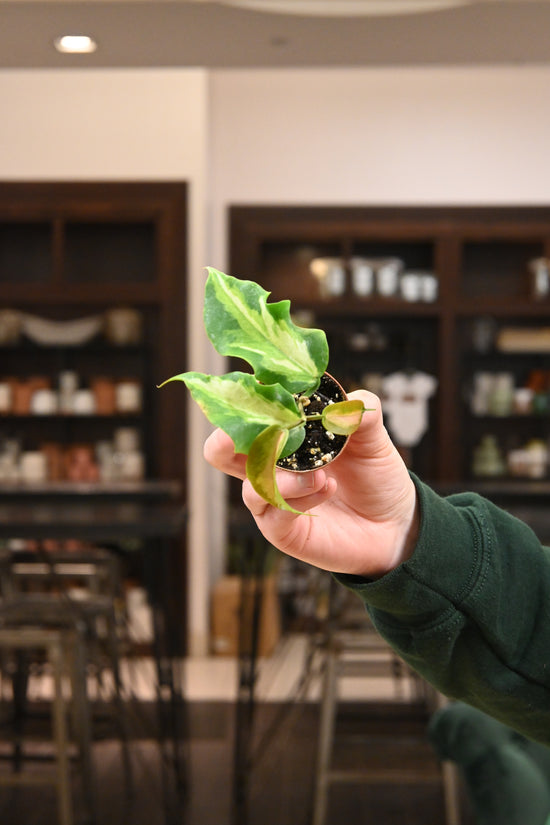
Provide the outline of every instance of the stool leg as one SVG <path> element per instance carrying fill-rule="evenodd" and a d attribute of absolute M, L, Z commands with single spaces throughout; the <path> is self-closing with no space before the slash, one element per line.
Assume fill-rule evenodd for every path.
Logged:
<path fill-rule="evenodd" d="M 73 825 L 68 746 L 68 735 L 65 703 L 63 693 L 63 654 L 59 644 L 50 644 L 49 649 L 49 657 L 53 669 L 55 686 L 52 712 L 53 732 L 55 744 L 58 781 L 57 783 L 60 825 Z"/>
<path fill-rule="evenodd" d="M 82 783 L 84 800 L 87 813 L 87 821 L 94 824 L 97 820 L 96 811 L 96 801 L 94 769 L 92 755 L 92 744 L 91 717 L 87 687 L 86 655 L 85 640 L 85 628 L 77 629 L 72 654 L 73 667 L 72 672 L 73 708 L 75 719 L 75 732 L 79 747 L 82 772 Z"/>
<path fill-rule="evenodd" d="M 14 736 L 13 755 L 13 769 L 15 773 L 21 770 L 23 758 L 22 745 L 25 719 L 27 711 L 27 705 L 28 673 L 29 666 L 28 661 L 28 654 L 26 650 L 16 650 L 15 657 L 15 671 L 12 678 L 13 702 L 13 710 L 14 714 L 13 723 Z"/>
<path fill-rule="evenodd" d="M 118 642 L 116 634 L 116 620 L 114 607 L 108 618 L 108 638 L 109 650 L 114 681 L 115 696 L 116 721 L 118 728 L 121 741 L 122 753 L 126 784 L 127 797 L 131 797 L 133 793 L 133 785 L 132 770 L 129 747 L 129 737 L 127 723 L 126 713 L 122 696 L 122 682 L 120 672 L 120 663 L 118 651 Z"/>
<path fill-rule="evenodd" d="M 336 707 L 336 679 L 337 657 L 335 652 L 329 649 L 326 659 L 323 686 L 323 694 L 321 708 L 316 780 L 312 825 L 324 825 L 328 798 L 328 790 L 329 784 L 328 777 L 333 743 L 334 727 Z"/>

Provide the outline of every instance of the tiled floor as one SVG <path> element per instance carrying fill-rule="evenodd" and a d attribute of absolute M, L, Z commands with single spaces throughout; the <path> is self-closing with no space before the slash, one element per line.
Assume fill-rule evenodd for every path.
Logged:
<path fill-rule="evenodd" d="M 308 669 L 309 638 L 305 635 L 294 634 L 283 638 L 271 656 L 259 659 L 255 694 L 258 701 L 273 702 L 283 702 L 293 698 L 301 681 L 308 674 L 307 689 L 301 696 L 303 701 L 319 702 L 321 683 L 320 675 L 321 663 L 317 653 Z M 234 658 L 222 656 L 209 656 L 184 659 L 178 663 L 182 676 L 184 698 L 188 701 L 233 701 L 237 698 L 239 679 L 238 661 Z M 363 699 L 376 700 L 408 701 L 412 696 L 414 685 L 405 674 L 398 682 L 389 675 L 359 677 L 342 683 L 342 698 L 355 701 Z M 144 701 L 154 701 L 156 697 L 156 677 L 154 660 L 150 658 L 122 660 L 121 668 L 123 683 L 128 694 Z M 52 691 L 52 680 L 42 671 L 39 677 L 30 677 L 29 696 L 34 700 L 50 698 Z M 95 680 L 90 680 L 90 691 L 93 699 L 97 694 L 98 688 L 108 696 L 113 685 L 108 672 L 104 677 L 103 686 L 99 688 Z"/>
<path fill-rule="evenodd" d="M 149 659 L 124 663 L 123 672 L 126 692 L 142 701 L 130 704 L 135 733 L 131 748 L 134 777 L 134 795 L 129 801 L 124 798 L 119 744 L 114 740 L 99 740 L 93 748 L 97 770 L 99 825 L 232 825 L 310 825 L 319 719 L 320 678 L 319 660 L 314 657 L 308 680 L 304 680 L 309 638 L 298 634 L 283 639 L 272 657 L 260 660 L 256 688 L 257 707 L 251 761 L 244 804 L 236 805 L 234 732 L 237 721 L 234 702 L 238 692 L 239 667 L 235 659 L 220 657 L 191 658 L 181 663 L 189 733 L 185 749 L 189 782 L 180 806 L 175 805 L 169 782 L 170 774 L 149 731 L 154 728 L 156 687 L 154 663 Z M 344 686 L 350 712 L 355 713 L 357 700 L 362 704 L 361 718 L 367 721 L 371 731 L 371 745 L 366 752 L 375 760 L 392 760 L 396 742 L 399 752 L 411 752 L 415 759 L 426 760 L 435 780 L 421 787 L 392 785 L 337 788 L 332 795 L 326 825 L 341 825 L 353 820 L 369 825 L 444 825 L 443 795 L 435 761 L 422 737 L 427 718 L 409 705 L 415 687 L 407 677 L 396 681 L 386 676 L 357 679 Z M 29 794 L 22 790 L 0 789 L 0 820 L 3 825 L 56 825 L 56 808 L 54 791 L 46 788 Z M 50 688 L 47 679 L 35 680 L 31 687 L 34 698 L 48 695 Z M 305 681 L 307 689 L 301 693 L 296 688 Z M 139 715 L 144 709 L 149 715 L 145 722 Z M 74 792 L 78 803 L 78 784 Z"/>

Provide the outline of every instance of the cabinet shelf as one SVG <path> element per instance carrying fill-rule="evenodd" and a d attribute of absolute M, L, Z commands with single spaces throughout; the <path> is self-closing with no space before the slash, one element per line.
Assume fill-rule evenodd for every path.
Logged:
<path fill-rule="evenodd" d="M 388 299 L 376 296 L 365 298 L 356 296 L 339 299 L 325 300 L 311 300 L 306 303 L 302 300 L 292 301 L 292 312 L 300 312 L 307 311 L 312 313 L 318 318 L 342 317 L 349 318 L 356 316 L 360 318 L 367 318 L 374 314 L 378 317 L 389 316 L 404 316 L 437 317 L 440 311 L 440 303 L 432 302 L 408 302 L 401 299 Z"/>
<path fill-rule="evenodd" d="M 98 302 L 98 286 L 92 283 L 88 284 L 75 283 L 59 286 L 54 283 L 50 284 L 33 284 L 32 295 L 29 295 L 29 288 L 17 280 L 18 274 L 13 272 L 7 277 L 8 283 L 0 281 L 0 299 L 5 306 L 32 306 L 38 309 L 42 307 L 58 307 L 70 303 L 75 306 L 86 307 L 92 307 L 102 303 L 111 305 L 118 304 L 130 304 L 134 306 L 156 306 L 163 303 L 162 297 L 159 293 L 158 287 L 153 284 L 113 284 L 109 283 L 101 284 L 101 300 Z M 14 283 L 9 283 L 9 278 L 13 279 Z"/>
<path fill-rule="evenodd" d="M 471 413 L 469 415 L 469 421 L 481 424 L 493 424 L 496 426 L 508 426 L 511 424 L 523 424 L 531 426 L 537 423 L 542 423 L 547 424 L 549 420 L 548 414 L 535 414 L 535 413 L 500 415 L 478 415 Z"/>
<path fill-rule="evenodd" d="M 538 301 L 530 300 L 481 298 L 477 300 L 468 301 L 458 300 L 453 312 L 458 316 L 472 317 L 486 315 L 501 319 L 512 318 L 518 318 L 535 319 L 539 317 L 548 319 L 550 315 L 550 300 Z"/>
<path fill-rule="evenodd" d="M 107 414 L 98 412 L 96 413 L 83 414 L 71 413 L 31 414 L 0 414 L 0 430 L 3 422 L 8 423 L 12 422 L 23 423 L 53 423 L 58 422 L 69 423 L 76 423 L 78 422 L 89 423 L 93 421 L 98 421 L 120 423 L 137 422 L 141 421 L 142 413 L 124 414 L 126 413 Z"/>

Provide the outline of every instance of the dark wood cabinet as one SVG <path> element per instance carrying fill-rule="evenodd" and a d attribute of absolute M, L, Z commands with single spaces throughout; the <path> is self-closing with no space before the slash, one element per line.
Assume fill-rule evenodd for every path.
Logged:
<path fill-rule="evenodd" d="M 187 192 L 185 183 L 128 182 L 52 183 L 13 183 L 0 184 L 0 491 L 19 497 L 21 506 L 29 508 L 29 523 L 42 516 L 47 523 L 42 537 L 69 538 L 71 527 L 54 523 L 41 503 L 53 496 L 77 502 L 74 539 L 85 541 L 94 537 L 93 507 L 98 496 L 112 502 L 125 498 L 113 522 L 104 533 L 130 543 L 122 553 L 130 575 L 149 581 L 163 563 L 169 570 L 170 589 L 164 600 L 173 604 L 178 639 L 184 640 L 185 608 L 181 593 L 186 593 L 185 533 L 180 519 L 170 534 L 170 549 L 158 550 L 158 533 L 147 534 L 135 520 L 134 508 L 142 495 L 164 495 L 166 484 L 177 491 L 180 514 L 187 494 L 186 395 L 172 385 L 156 389 L 163 380 L 186 369 Z M 112 477 L 69 473 L 72 459 L 84 448 L 100 468 L 100 451 L 112 445 Z M 1 525 L 3 539 L 27 537 L 6 513 Z M 75 390 L 70 405 L 63 402 L 63 384 L 70 379 Z M 144 543 L 153 551 L 144 555 L 129 552 Z M 31 484 L 37 465 L 47 476 Z M 15 464 L 17 468 L 11 481 L 9 475 Z M 42 535 L 39 526 L 32 538 Z"/>
<path fill-rule="evenodd" d="M 166 378 L 185 369 L 186 356 L 185 291 L 187 247 L 186 232 L 186 187 L 184 183 L 6 183 L 0 184 L 0 309 L 59 323 L 95 317 L 106 318 L 113 309 L 128 308 L 140 319 L 139 339 L 113 343 L 103 330 L 84 341 L 37 339 L 23 332 L 0 345 L 0 379 L 43 377 L 53 388 L 63 371 L 74 371 L 81 387 L 90 388 L 97 379 L 135 383 L 141 396 L 138 408 L 76 415 L 66 415 L 61 411 L 45 415 L 21 414 L 21 410 L 5 408 L 0 417 L 0 430 L 4 435 L 17 433 L 24 449 L 37 450 L 42 440 L 65 444 L 109 438 L 115 426 L 133 426 L 139 430 L 148 478 L 176 478 L 185 486 L 185 412 L 183 394 L 155 387 Z"/>
<path fill-rule="evenodd" d="M 550 437 L 550 351 L 545 338 L 550 322 L 550 294 L 547 284 L 534 282 L 533 264 L 550 258 L 550 207 L 411 208 L 263 206 L 234 206 L 230 212 L 230 272 L 238 277 L 255 279 L 272 292 L 272 300 L 290 298 L 297 318 L 327 331 L 331 355 L 329 368 L 348 389 L 364 385 L 373 373 L 385 376 L 399 370 L 424 372 L 437 377 L 437 392 L 429 402 L 429 428 L 411 454 L 411 467 L 426 479 L 443 482 L 472 482 L 498 477 L 499 483 L 512 479 L 516 483 L 549 478 L 548 458 L 543 471 L 511 466 L 507 459 L 513 451 L 548 445 Z M 356 275 L 360 262 L 379 268 L 395 259 L 401 268 L 397 289 L 388 291 L 374 278 L 370 284 Z M 508 402 L 481 409 L 473 400 L 474 389 L 483 374 L 496 385 L 493 392 L 508 390 Z M 476 458 L 489 438 L 500 454 L 501 465 L 481 464 Z M 437 292 L 425 298 L 418 290 L 419 279 L 427 274 L 437 279 Z M 532 404 L 520 411 L 513 400 L 535 383 Z M 328 291 L 319 270 L 336 262 L 336 278 Z M 408 280 L 417 293 L 405 292 L 406 274 L 414 276 Z M 531 347 L 522 337 L 535 334 Z"/>

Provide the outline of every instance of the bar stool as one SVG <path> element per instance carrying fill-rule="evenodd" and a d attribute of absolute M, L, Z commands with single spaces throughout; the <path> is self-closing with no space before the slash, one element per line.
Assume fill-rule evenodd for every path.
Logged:
<path fill-rule="evenodd" d="M 329 599 L 331 606 L 321 650 L 324 657 L 321 699 L 319 735 L 313 805 L 312 825 L 325 825 L 330 790 L 335 784 L 430 783 L 443 780 L 441 776 L 420 765 L 416 766 L 379 768 L 367 764 L 339 766 L 334 759 L 334 746 L 341 733 L 338 728 L 337 715 L 343 696 L 343 680 L 383 677 L 391 679 L 395 699 L 422 703 L 431 703 L 431 690 L 394 652 L 376 631 L 359 599 L 353 595 L 334 590 L 333 583 Z M 405 697 L 405 684 L 411 693 Z M 355 743 L 359 739 L 354 735 Z M 368 735 L 363 739 L 368 742 Z"/>
<path fill-rule="evenodd" d="M 15 739 L 13 750 L 18 752 L 10 774 L 0 773 L 0 785 L 14 786 L 53 783 L 57 789 L 59 825 L 74 825 L 69 752 L 71 740 L 67 718 L 70 709 L 79 742 L 84 772 L 89 772 L 91 763 L 88 706 L 86 698 L 86 681 L 84 643 L 77 629 L 56 629 L 27 626 L 13 627 L 0 627 L 0 648 L 6 652 L 18 653 L 24 651 L 35 653 L 39 651 L 46 656 L 52 670 L 54 682 L 54 694 L 51 707 L 52 735 L 55 748 L 55 760 L 56 768 L 53 778 L 38 774 L 21 771 L 21 742 Z M 71 702 L 67 701 L 63 680 L 68 674 L 71 681 Z M 14 685 L 14 705 L 18 702 Z M 94 818 L 92 808 L 89 812 L 91 822 Z M 93 805 L 93 798 L 87 802 Z"/>
<path fill-rule="evenodd" d="M 95 817 L 95 786 L 92 753 L 91 709 L 87 689 L 88 668 L 94 666 L 97 679 L 102 678 L 104 664 L 99 654 L 99 648 L 105 648 L 114 683 L 114 722 L 120 738 L 127 795 L 131 794 L 133 786 L 128 734 L 120 673 L 119 646 L 114 599 L 118 582 L 117 569 L 110 554 L 96 551 L 86 556 L 53 555 L 49 558 L 23 561 L 4 557 L 0 562 L 4 598 L 0 603 L 0 624 L 8 628 L 23 628 L 33 626 L 76 633 L 80 642 L 78 650 L 72 648 L 74 661 L 79 663 L 80 678 L 74 682 L 79 686 L 71 706 L 82 768 L 82 783 L 86 810 L 92 822 Z M 77 598 L 71 598 L 66 584 L 82 580 L 86 585 L 86 594 Z M 18 698 L 19 710 L 23 719 L 26 693 L 26 681 L 23 673 Z"/>

